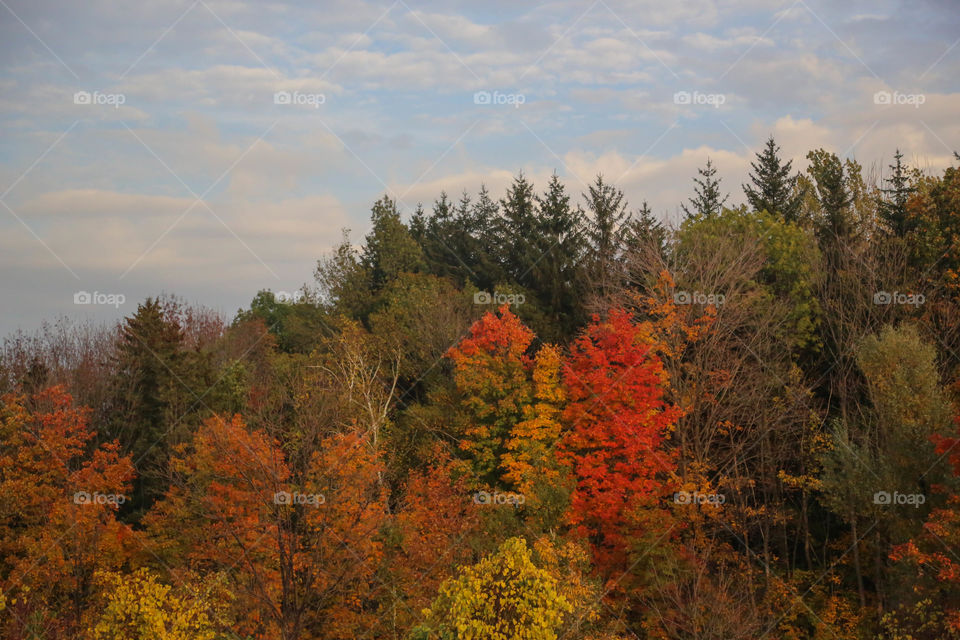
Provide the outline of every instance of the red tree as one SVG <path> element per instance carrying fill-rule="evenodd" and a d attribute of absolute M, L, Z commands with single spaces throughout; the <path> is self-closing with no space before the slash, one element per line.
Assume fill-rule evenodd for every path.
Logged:
<path fill-rule="evenodd" d="M 661 362 L 651 351 L 652 345 L 626 312 L 614 309 L 606 322 L 596 317 L 574 343 L 563 373 L 569 402 L 563 415 L 567 428 L 562 442 L 560 457 L 571 469 L 577 483 L 569 513 L 570 522 L 593 542 L 599 566 L 607 566 L 621 558 L 632 528 L 637 526 L 633 515 L 640 506 L 654 504 L 665 492 L 664 476 L 675 470 L 674 456 L 664 448 L 664 440 L 681 414 L 680 409 L 664 401 L 663 394 L 668 381 Z"/>

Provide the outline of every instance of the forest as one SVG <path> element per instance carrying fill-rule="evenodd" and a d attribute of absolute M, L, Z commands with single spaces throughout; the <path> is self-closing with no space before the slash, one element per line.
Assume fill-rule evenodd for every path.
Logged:
<path fill-rule="evenodd" d="M 231 318 L 165 291 L 143 301 L 117 325 L 62 318 L 5 337 L 0 352 L 0 634 L 8 639 L 182 640 L 680 640 L 934 640 L 960 638 L 960 170 L 934 171 L 910 165 L 898 149 L 870 167 L 819 148 L 794 167 L 771 136 L 738 186 L 723 184 L 711 159 L 698 171 L 675 226 L 600 175 L 584 190 L 555 176 L 541 185 L 519 172 L 505 193 L 463 191 L 406 212 L 388 195 L 373 203 L 367 235 L 318 249 L 315 273 L 294 297 L 263 290 Z"/>

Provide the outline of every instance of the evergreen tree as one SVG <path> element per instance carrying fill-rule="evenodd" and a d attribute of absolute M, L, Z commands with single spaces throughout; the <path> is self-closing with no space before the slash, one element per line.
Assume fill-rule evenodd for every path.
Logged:
<path fill-rule="evenodd" d="M 372 231 L 366 236 L 364 249 L 360 262 L 369 271 L 372 288 L 377 291 L 404 272 L 417 272 L 422 270 L 424 266 L 423 252 L 407 227 L 401 220 L 395 201 L 385 195 L 373 205 L 372 212 Z"/>
<path fill-rule="evenodd" d="M 817 224 L 821 242 L 829 243 L 842 241 L 850 238 L 854 231 L 854 223 L 850 207 L 853 202 L 853 195 L 849 187 L 843 164 L 837 156 L 822 149 L 809 152 L 807 158 L 812 162 L 808 170 L 814 180 L 817 198 L 820 206 L 820 215 Z"/>
<path fill-rule="evenodd" d="M 802 193 L 796 193 L 796 176 L 790 177 L 792 161 L 782 163 L 778 155 L 779 149 L 771 135 L 763 151 L 757 154 L 757 162 L 750 163 L 753 170 L 749 175 L 752 185 L 742 185 L 750 206 L 756 211 L 764 211 L 781 216 L 784 220 L 797 222 L 803 198 Z"/>
<path fill-rule="evenodd" d="M 598 287 L 601 295 L 606 294 L 614 283 L 612 273 L 616 270 L 617 261 L 623 250 L 628 230 L 629 215 L 622 191 L 604 182 L 602 176 L 598 175 L 594 183 L 588 187 L 589 193 L 583 196 L 592 215 L 586 219 L 586 234 L 592 255 L 590 261 L 588 276 L 591 283 Z"/>
<path fill-rule="evenodd" d="M 520 172 L 508 190 L 505 198 L 501 200 L 501 220 L 499 245 L 502 263 L 512 279 L 523 287 L 532 288 L 535 283 L 533 269 L 535 264 L 540 257 L 535 242 L 538 224 L 535 198 L 532 184 Z"/>
<path fill-rule="evenodd" d="M 492 291 L 498 283 L 506 280 L 506 274 L 498 260 L 499 254 L 500 223 L 497 203 L 491 199 L 486 187 L 482 185 L 477 200 L 470 202 L 465 193 L 457 209 L 456 224 L 463 236 L 463 257 L 471 269 L 470 281 L 482 290 Z"/>
<path fill-rule="evenodd" d="M 652 213 L 647 201 L 643 201 L 640 209 L 632 215 L 626 226 L 625 246 L 629 249 L 635 249 L 646 243 L 653 241 L 662 249 L 666 242 L 666 231 L 663 225 Z"/>
<path fill-rule="evenodd" d="M 147 298 L 132 316 L 124 319 L 120 331 L 115 364 L 113 410 L 108 436 L 118 440 L 125 453 L 130 453 L 139 472 L 131 502 L 125 506 L 134 519 L 138 518 L 164 491 L 162 476 L 172 446 L 183 433 L 174 432 L 186 416 L 179 410 L 178 396 L 185 394 L 192 409 L 196 409 L 190 389 L 183 388 L 185 371 L 182 348 L 183 334 L 175 318 L 166 318 L 159 299 Z"/>
<path fill-rule="evenodd" d="M 693 213 L 685 204 L 681 206 L 687 217 L 701 216 L 706 217 L 717 215 L 728 198 L 728 194 L 721 197 L 720 186 L 720 179 L 714 179 L 717 170 L 712 164 L 708 157 L 705 168 L 697 170 L 702 179 L 694 178 L 696 184 L 695 191 L 696 197 L 689 200 L 693 208 Z"/>
<path fill-rule="evenodd" d="M 907 202 L 910 196 L 917 189 L 910 185 L 910 179 L 902 163 L 903 154 L 897 149 L 894 157 L 896 163 L 889 166 L 893 172 L 888 181 L 891 187 L 880 190 L 884 197 L 879 198 L 877 203 L 879 216 L 886 226 L 891 234 L 900 237 L 904 237 L 910 229 L 910 222 L 907 207 Z"/>

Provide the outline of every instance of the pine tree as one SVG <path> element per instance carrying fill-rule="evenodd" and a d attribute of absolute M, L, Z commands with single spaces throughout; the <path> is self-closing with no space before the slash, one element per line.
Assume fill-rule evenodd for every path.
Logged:
<path fill-rule="evenodd" d="M 817 196 L 821 209 L 818 224 L 818 234 L 822 242 L 830 244 L 848 239 L 854 233 L 854 224 L 850 207 L 853 202 L 853 195 L 849 187 L 843 164 L 837 156 L 822 149 L 808 152 L 807 157 L 811 163 L 808 170 L 814 179 Z"/>
<path fill-rule="evenodd" d="M 536 196 L 537 208 L 536 220 L 537 226 L 533 242 L 537 254 L 531 268 L 534 275 L 534 290 L 543 307 L 543 311 L 550 324 L 539 332 L 546 333 L 545 338 L 552 340 L 564 335 L 580 322 L 581 296 L 583 277 L 581 266 L 586 245 L 583 227 L 581 220 L 585 215 L 580 207 L 571 207 L 570 197 L 555 173 L 549 181 L 546 192 L 541 196 Z"/>
<path fill-rule="evenodd" d="M 626 226 L 625 245 L 628 250 L 637 248 L 652 241 L 663 249 L 666 239 L 666 231 L 661 223 L 652 213 L 647 201 L 643 201 L 640 209 L 632 215 Z"/>
<path fill-rule="evenodd" d="M 533 267 L 539 258 L 534 242 L 537 225 L 536 205 L 532 183 L 528 182 L 521 171 L 508 190 L 506 196 L 500 203 L 501 209 L 500 242 L 501 262 L 513 280 L 522 286 L 531 288 L 534 283 Z"/>
<path fill-rule="evenodd" d="M 360 262 L 369 271 L 373 288 L 378 290 L 404 272 L 417 272 L 423 269 L 424 263 L 423 252 L 407 227 L 401 220 L 395 202 L 385 195 L 373 205 L 372 212 L 372 230 L 366 237 L 365 247 Z"/>
<path fill-rule="evenodd" d="M 125 506 L 133 519 L 138 518 L 165 489 L 161 478 L 173 445 L 184 435 L 182 422 L 186 415 L 179 406 L 181 397 L 192 409 L 203 408 L 195 403 L 194 393 L 202 393 L 204 389 L 194 390 L 185 387 L 184 377 L 193 378 L 183 365 L 183 333 L 175 318 L 166 318 L 160 300 L 148 297 L 133 315 L 124 319 L 120 332 L 115 365 L 112 421 L 107 436 L 118 440 L 124 452 L 129 453 L 139 471 L 132 500 Z"/>
<path fill-rule="evenodd" d="M 628 230 L 629 215 L 622 191 L 604 182 L 602 176 L 598 175 L 594 183 L 588 187 L 589 193 L 583 196 L 592 215 L 587 218 L 586 233 L 592 255 L 590 262 L 588 275 L 591 283 L 597 286 L 601 295 L 606 294 L 614 283 L 613 273 L 616 267 L 618 257 L 622 254 Z"/>
<path fill-rule="evenodd" d="M 720 179 L 713 179 L 717 171 L 708 157 L 705 168 L 697 170 L 702 179 L 694 177 L 696 198 L 688 199 L 693 208 L 693 212 L 685 205 L 680 205 L 688 218 L 696 216 L 710 217 L 719 214 L 729 195 L 721 196 L 720 187 Z"/>
<path fill-rule="evenodd" d="M 878 199 L 878 213 L 880 218 L 885 224 L 891 234 L 900 237 L 904 237 L 910 229 L 910 222 L 907 207 L 907 201 L 916 188 L 910 185 L 910 179 L 902 163 L 903 154 L 897 149 L 895 155 L 895 164 L 889 166 L 893 173 L 887 182 L 891 187 L 880 189 L 881 193 L 885 196 Z"/>
<path fill-rule="evenodd" d="M 507 280 L 506 272 L 500 260 L 501 241 L 504 236 L 502 227 L 504 222 L 500 218 L 498 204 L 491 198 L 484 184 L 481 189 L 476 200 L 472 204 L 468 215 L 464 214 L 462 218 L 464 226 L 471 241 L 470 258 L 469 263 L 476 277 L 475 284 L 483 290 L 490 291 L 499 283 Z"/>
<path fill-rule="evenodd" d="M 750 163 L 753 170 L 749 176 L 753 186 L 742 185 L 750 206 L 757 212 L 764 211 L 781 216 L 784 220 L 796 222 L 799 216 L 803 194 L 795 192 L 796 176 L 790 177 L 792 161 L 782 163 L 778 153 L 780 148 L 776 144 L 772 135 L 761 153 L 756 154 L 757 162 Z"/>

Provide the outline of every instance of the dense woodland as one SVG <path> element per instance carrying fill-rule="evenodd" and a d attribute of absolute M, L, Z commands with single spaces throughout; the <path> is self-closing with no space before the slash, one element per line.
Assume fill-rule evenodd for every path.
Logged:
<path fill-rule="evenodd" d="M 62 320 L 5 339 L 0 359 L 0 637 L 14 639 L 370 639 L 451 640 L 960 638 L 960 168 L 935 173 L 908 166 L 900 152 L 871 169 L 818 148 L 795 168 L 769 139 L 739 190 L 721 182 L 711 161 L 696 175 L 678 227 L 664 225 L 645 203 L 628 203 L 617 186 L 598 176 L 584 194 L 555 177 L 540 185 L 519 174 L 505 194 L 440 194 L 432 206 L 402 213 L 388 196 L 372 206 L 371 229 L 360 245 L 347 232 L 335 251 L 319 246 L 314 282 L 293 300 L 262 291 L 231 320 L 167 294 L 144 301 L 116 327 Z"/>

